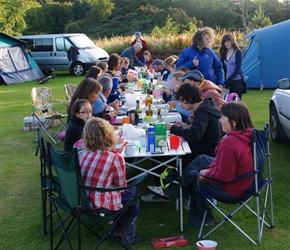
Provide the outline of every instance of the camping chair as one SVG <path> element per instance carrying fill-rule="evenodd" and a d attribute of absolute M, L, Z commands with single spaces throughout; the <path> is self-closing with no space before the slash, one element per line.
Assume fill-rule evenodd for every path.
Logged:
<path fill-rule="evenodd" d="M 45 147 L 44 140 L 40 133 L 40 131 L 38 128 L 38 145 L 36 149 L 36 153 L 35 156 L 39 156 L 38 155 L 39 152 L 40 164 L 40 173 L 41 195 L 42 217 L 43 233 L 46 237 L 47 233 L 47 221 L 50 215 L 51 214 L 47 212 L 47 202 L 49 187 L 49 180 L 50 182 L 48 171 L 49 171 L 48 164 L 48 158 L 47 151 Z M 51 180 L 52 178 L 52 188 L 54 192 L 60 194 L 60 188 L 58 180 L 56 176 L 52 175 Z"/>
<path fill-rule="evenodd" d="M 68 106 L 70 102 L 77 87 L 75 84 L 65 84 L 64 87 L 66 95 L 67 104 Z"/>
<path fill-rule="evenodd" d="M 251 187 L 245 192 L 247 194 L 242 197 L 238 197 L 234 199 L 229 199 L 221 200 L 207 192 L 198 188 L 195 190 L 208 202 L 208 207 L 204 214 L 203 219 L 198 236 L 199 239 L 204 239 L 218 228 L 224 223 L 228 221 L 244 235 L 248 239 L 255 245 L 261 244 L 263 229 L 264 225 L 270 228 L 274 228 L 273 204 L 272 197 L 272 181 L 270 163 L 269 143 L 268 140 L 269 134 L 268 125 L 265 125 L 264 130 L 260 130 L 254 129 L 252 133 L 252 148 L 254 160 L 254 171 L 239 177 L 236 180 L 252 176 L 254 176 L 254 180 Z M 234 222 L 232 216 L 244 207 L 256 217 L 257 221 L 258 240 L 254 241 L 251 237 Z M 212 207 L 223 216 L 223 219 L 218 222 L 213 229 L 203 236 L 202 233 L 207 213 Z M 222 211 L 220 207 L 216 204 L 214 200 L 218 201 L 225 204 L 238 204 L 231 212 L 227 213 Z M 208 178 L 194 169 L 193 174 L 200 175 L 206 178 Z M 250 204 L 251 199 L 256 200 L 254 201 Z M 264 172 L 265 165 L 268 166 Z M 267 164 L 264 163 L 267 159 Z M 262 178 L 264 174 L 265 178 Z"/>
<path fill-rule="evenodd" d="M 55 144 L 59 144 L 60 140 L 57 140 L 56 137 L 57 133 L 65 129 L 66 127 L 66 123 L 62 121 L 68 116 L 64 115 L 57 112 L 52 103 L 52 98 L 51 89 L 46 87 L 34 87 L 31 92 L 32 104 L 32 108 L 33 124 L 39 123 L 41 135 L 42 135 L 46 132 L 47 134 Z M 61 124 L 59 128 L 54 134 L 54 128 L 57 121 Z M 37 142 L 38 140 L 37 136 L 35 136 L 35 130 L 34 133 L 34 142 Z M 50 133 L 49 128 L 53 128 Z"/>
<path fill-rule="evenodd" d="M 52 231 L 53 216 L 49 217 L 51 218 L 50 223 L 51 227 L 50 241 L 51 249 L 57 249 L 65 239 L 70 249 L 73 249 L 69 235 L 78 223 L 78 246 L 81 250 L 81 227 L 83 226 L 93 233 L 99 240 L 94 249 L 98 248 L 103 241 L 109 237 L 111 237 L 118 243 L 126 249 L 131 249 L 130 243 L 127 245 L 122 244 L 113 234 L 116 228 L 125 211 L 131 206 L 139 202 L 139 196 L 131 200 L 121 209 L 111 214 L 102 214 L 95 210 L 90 209 L 87 195 L 85 190 L 94 190 L 100 192 L 119 191 L 139 184 L 147 175 L 144 175 L 136 180 L 131 185 L 124 187 L 108 189 L 104 189 L 91 187 L 86 187 L 82 185 L 82 180 L 77 152 L 77 148 L 70 152 L 59 152 L 54 149 L 52 145 L 48 142 L 47 144 L 49 163 L 51 169 L 50 173 L 54 170 L 58 178 L 61 187 L 61 191 L 64 196 L 61 198 L 53 193 L 52 187 L 50 190 L 50 211 L 55 210 L 59 224 L 62 230 L 62 235 L 55 247 L 53 246 L 54 236 L 57 233 Z M 63 219 L 61 216 L 63 210 L 70 216 Z M 105 232 L 102 237 L 98 236 L 100 232 Z"/>

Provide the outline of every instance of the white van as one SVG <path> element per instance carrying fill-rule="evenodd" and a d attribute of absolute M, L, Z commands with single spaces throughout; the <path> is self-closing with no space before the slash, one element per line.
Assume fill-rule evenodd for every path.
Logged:
<path fill-rule="evenodd" d="M 109 57 L 108 53 L 104 50 L 98 47 L 84 34 L 78 33 L 74 34 L 60 34 L 38 35 L 15 36 L 15 38 L 25 41 L 27 44 L 32 56 L 42 71 L 61 70 L 70 70 L 71 73 L 78 76 L 80 75 L 84 75 L 86 71 L 92 66 L 96 64 L 96 62 L 103 61 L 107 62 Z"/>

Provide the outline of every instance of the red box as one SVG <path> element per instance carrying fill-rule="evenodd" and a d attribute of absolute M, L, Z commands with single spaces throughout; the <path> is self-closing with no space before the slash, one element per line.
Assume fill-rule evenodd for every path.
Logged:
<path fill-rule="evenodd" d="M 186 240 L 182 235 L 180 236 L 167 237 L 159 238 L 155 238 L 151 239 L 151 242 L 154 248 L 164 248 L 180 246 L 184 246 L 188 245 L 188 240 Z"/>

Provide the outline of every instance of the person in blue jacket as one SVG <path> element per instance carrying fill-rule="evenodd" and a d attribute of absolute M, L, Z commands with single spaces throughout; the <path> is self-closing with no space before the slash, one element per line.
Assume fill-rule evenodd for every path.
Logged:
<path fill-rule="evenodd" d="M 184 66 L 191 70 L 195 69 L 200 71 L 204 75 L 205 79 L 209 80 L 213 82 L 221 87 L 224 83 L 222 63 L 216 53 L 211 49 L 214 39 L 214 30 L 209 27 L 204 27 L 197 30 L 194 34 L 192 40 L 192 44 L 190 47 L 186 48 L 182 51 L 176 64 L 176 68 Z"/>

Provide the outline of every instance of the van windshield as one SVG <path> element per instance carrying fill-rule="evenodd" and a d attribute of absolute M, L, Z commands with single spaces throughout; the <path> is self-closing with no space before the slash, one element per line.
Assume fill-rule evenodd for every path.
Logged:
<path fill-rule="evenodd" d="M 77 35 L 69 36 L 69 38 L 78 49 L 90 49 L 95 48 L 96 45 L 85 35 L 81 34 L 79 35 Z"/>

